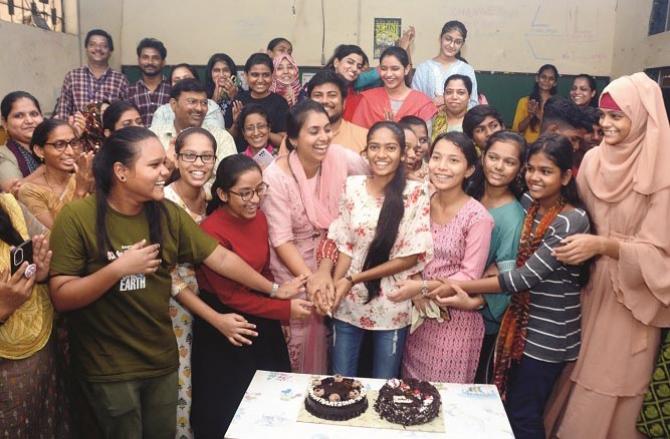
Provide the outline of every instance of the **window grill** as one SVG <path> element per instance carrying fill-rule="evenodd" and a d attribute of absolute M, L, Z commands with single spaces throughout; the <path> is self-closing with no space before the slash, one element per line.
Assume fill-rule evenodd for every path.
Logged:
<path fill-rule="evenodd" d="M 0 20 L 15 23 L 23 24 L 37 27 L 47 30 L 59 32 L 64 32 L 63 5 L 63 0 L 0 0 Z"/>
<path fill-rule="evenodd" d="M 670 0 L 654 0 L 652 6 L 650 17 L 648 35 L 652 35 L 664 32 L 670 30 Z"/>

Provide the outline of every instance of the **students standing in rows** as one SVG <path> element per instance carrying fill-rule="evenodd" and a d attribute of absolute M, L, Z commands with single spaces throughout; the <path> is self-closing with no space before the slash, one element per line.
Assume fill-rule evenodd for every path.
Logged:
<path fill-rule="evenodd" d="M 150 126 L 152 121 L 154 112 L 162 105 L 168 103 L 170 98 L 171 85 L 168 79 L 163 76 L 163 69 L 167 55 L 167 51 L 162 42 L 153 38 L 144 38 L 138 45 L 136 50 L 138 59 L 138 66 L 141 72 L 141 78 L 128 88 L 128 100 L 136 105 L 140 112 L 144 126 Z"/>
<path fill-rule="evenodd" d="M 520 201 L 526 213 L 522 229 L 515 269 L 491 277 L 478 280 L 446 280 L 427 296 L 437 295 L 440 303 L 447 306 L 467 300 L 476 300 L 483 304 L 482 294 L 509 291 L 513 294 L 511 303 L 503 317 L 497 342 L 494 364 L 494 380 L 503 399 L 515 438 L 544 438 L 543 413 L 549 397 L 563 369 L 577 359 L 580 350 L 581 330 L 580 290 L 588 279 L 589 265 L 568 265 L 558 260 L 556 255 L 560 248 L 575 235 L 588 234 L 590 229 L 589 216 L 583 208 L 572 175 L 572 147 L 565 137 L 553 133 L 541 137 L 529 149 L 526 161 L 525 179 L 529 190 Z M 480 295 L 471 298 L 468 294 Z"/>
<path fill-rule="evenodd" d="M 88 104 L 106 101 L 111 102 L 126 98 L 128 91 L 128 82 L 125 76 L 120 72 L 112 69 L 109 65 L 109 60 L 114 49 L 112 37 L 106 31 L 99 29 L 93 29 L 87 33 L 84 44 L 86 51 L 87 62 L 84 66 L 76 68 L 68 72 L 64 79 L 61 91 L 53 116 L 59 119 L 66 120 L 77 112 L 83 112 Z"/>
<path fill-rule="evenodd" d="M 280 287 L 263 277 L 235 254 L 219 246 L 216 241 L 200 230 L 186 212 L 173 203 L 164 201 L 164 188 L 169 172 L 165 165 L 165 151 L 156 136 L 146 128 L 128 127 L 111 134 L 95 158 L 96 195 L 68 204 L 63 208 L 52 230 L 54 256 L 51 267 L 50 294 L 56 310 L 69 312 L 73 367 L 77 372 L 86 397 L 92 406 L 105 437 L 174 437 L 176 421 L 178 351 L 168 311 L 171 286 L 170 270 L 175 264 L 185 262 L 202 263 L 219 273 L 267 294 L 300 291 L 302 279 L 296 279 Z"/>

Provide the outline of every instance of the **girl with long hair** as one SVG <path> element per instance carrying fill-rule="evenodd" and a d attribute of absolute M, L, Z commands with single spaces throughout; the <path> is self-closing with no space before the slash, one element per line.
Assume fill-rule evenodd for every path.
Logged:
<path fill-rule="evenodd" d="M 528 150 L 524 177 L 529 190 L 520 201 L 526 212 L 522 229 L 515 269 L 485 279 L 464 281 L 442 279 L 429 286 L 426 295 L 447 306 L 465 301 L 483 304 L 482 293 L 512 292 L 511 304 L 503 317 L 496 345 L 494 365 L 494 379 L 504 403 L 516 438 L 544 438 L 543 412 L 554 385 L 564 367 L 578 357 L 580 346 L 580 291 L 588 276 L 588 265 L 566 265 L 556 259 L 555 252 L 572 235 L 589 232 L 590 221 L 587 212 L 583 209 L 572 174 L 573 150 L 569 140 L 561 135 L 549 134 L 539 138 Z M 400 292 L 399 297 L 411 296 L 418 291 L 411 285 Z"/>
<path fill-rule="evenodd" d="M 493 218 L 494 226 L 491 236 L 491 243 L 487 260 L 485 276 L 498 274 L 513 269 L 517 255 L 519 241 L 524 215 L 523 208 L 518 200 L 523 193 L 521 169 L 525 155 L 526 143 L 522 136 L 510 131 L 499 131 L 490 136 L 482 150 L 481 166 L 476 172 L 467 189 L 468 194 L 480 202 L 486 208 Z M 484 320 L 485 332 L 475 382 L 482 383 L 492 383 L 493 352 L 501 320 L 511 298 L 508 293 L 482 295 L 486 303 L 481 311 Z"/>
<path fill-rule="evenodd" d="M 557 87 L 559 76 L 557 68 L 551 64 L 542 65 L 536 74 L 533 86 L 533 90 L 529 96 L 525 96 L 519 99 L 513 120 L 512 129 L 522 134 L 528 143 L 532 143 L 539 137 L 541 128 L 544 104 L 549 98 L 557 93 Z"/>
<path fill-rule="evenodd" d="M 225 128 L 229 129 L 233 125 L 234 119 L 234 112 L 239 110 L 239 105 L 235 106 L 235 99 L 239 91 L 239 82 L 237 78 L 237 71 L 235 63 L 230 56 L 224 53 L 215 53 L 209 59 L 205 69 L 205 79 L 204 83 L 207 93 L 207 97 L 217 103 L 221 110 L 224 120 Z"/>
<path fill-rule="evenodd" d="M 336 244 L 339 254 L 334 272 L 335 296 L 331 311 L 333 315 L 333 372 L 347 376 L 356 376 L 361 343 L 365 332 L 371 332 L 373 341 L 373 378 L 397 377 L 404 342 L 410 322 L 410 307 L 408 302 L 398 304 L 390 303 L 386 297 L 395 287 L 396 283 L 420 271 L 432 255 L 432 243 L 429 232 L 429 202 L 427 185 L 423 182 L 406 181 L 402 159 L 405 153 L 405 137 L 403 129 L 393 122 L 383 121 L 375 123 L 370 129 L 364 154 L 370 163 L 371 175 L 348 177 L 340 204 L 340 215 L 330 226 L 328 236 Z"/>
<path fill-rule="evenodd" d="M 165 151 L 157 137 L 146 128 L 128 127 L 113 133 L 94 158 L 95 195 L 68 204 L 61 210 L 52 230 L 52 246 L 54 253 L 51 267 L 50 292 L 55 309 L 69 314 L 72 361 L 87 399 L 92 406 L 104 436 L 110 438 L 139 436 L 149 433 L 163 437 L 174 436 L 176 422 L 178 351 L 168 310 L 172 282 L 170 271 L 175 264 L 185 262 L 205 265 L 222 275 L 237 280 L 254 289 L 266 293 L 298 293 L 304 280 L 300 278 L 281 286 L 272 283 L 250 267 L 235 254 L 224 248 L 201 230 L 184 210 L 164 199 L 164 187 L 169 174 L 165 164 Z"/>
<path fill-rule="evenodd" d="M 344 105 L 343 119 L 351 121 L 357 106 L 361 99 L 361 95 L 354 87 L 355 82 L 359 77 L 363 70 L 369 63 L 368 57 L 365 53 L 359 46 L 350 44 L 341 44 L 335 49 L 334 53 L 324 67 L 332 70 L 340 76 L 345 82 L 347 86 L 347 96 Z"/>
<path fill-rule="evenodd" d="M 432 237 L 435 248 L 435 258 L 427 264 L 422 276 L 423 280 L 409 281 L 422 287 L 439 278 L 462 279 L 476 279 L 482 276 L 488 252 L 493 220 L 482 205 L 465 193 L 465 188 L 476 167 L 477 157 L 473 142 L 461 133 L 447 133 L 438 137 L 431 147 L 429 163 L 430 180 L 436 191 L 432 197 L 430 211 Z M 473 381 L 481 346 L 484 330 L 482 317 L 475 307 L 462 305 L 449 310 L 441 310 L 434 301 L 430 301 L 423 297 L 416 297 L 413 301 L 413 324 L 405 346 L 402 375 L 406 377 L 435 381 L 468 383 Z"/>

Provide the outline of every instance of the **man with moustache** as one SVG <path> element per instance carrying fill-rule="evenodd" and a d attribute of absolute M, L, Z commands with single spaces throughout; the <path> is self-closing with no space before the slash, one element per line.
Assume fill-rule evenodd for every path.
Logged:
<path fill-rule="evenodd" d="M 79 112 L 84 112 L 87 104 L 107 101 L 111 102 L 127 98 L 128 82 L 122 73 L 110 68 L 109 59 L 114 48 L 112 38 L 106 31 L 99 29 L 93 29 L 86 34 L 85 45 L 87 60 L 87 64 L 81 67 L 76 68 L 67 73 L 64 79 L 59 99 L 54 112 L 54 117 L 65 120 Z"/>
<path fill-rule="evenodd" d="M 226 130 L 213 125 L 202 125 L 208 109 L 208 100 L 206 90 L 198 80 L 191 78 L 178 81 L 172 88 L 169 103 L 175 115 L 174 122 L 158 124 L 154 124 L 150 129 L 156 134 L 167 152 L 168 167 L 172 169 L 176 161 L 175 148 L 175 141 L 180 132 L 191 127 L 203 127 L 213 135 L 216 141 L 216 158 L 215 169 L 221 159 L 238 152 L 232 137 Z"/>
<path fill-rule="evenodd" d="M 154 113 L 158 107 L 166 103 L 170 100 L 170 95 L 171 87 L 169 82 L 162 74 L 162 70 L 165 64 L 165 60 L 167 55 L 167 50 L 161 41 L 153 38 L 144 38 L 139 43 L 136 50 L 138 58 L 138 66 L 141 72 L 141 78 L 135 83 L 129 87 L 128 94 L 128 100 L 132 102 L 138 107 L 144 126 L 150 126 Z"/>
<path fill-rule="evenodd" d="M 367 129 L 354 124 L 343 119 L 344 103 L 347 93 L 347 87 L 343 80 L 333 71 L 328 69 L 324 69 L 316 73 L 307 84 L 307 89 L 309 98 L 323 105 L 329 117 L 333 135 L 332 143 L 339 144 L 359 153 L 365 149 L 367 141 Z"/>

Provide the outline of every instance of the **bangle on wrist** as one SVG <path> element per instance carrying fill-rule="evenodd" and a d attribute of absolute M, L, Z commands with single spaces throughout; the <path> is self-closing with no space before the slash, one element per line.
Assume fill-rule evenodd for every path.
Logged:
<path fill-rule="evenodd" d="M 277 293 L 279 288 L 279 284 L 277 283 L 273 283 L 272 286 L 272 288 L 269 295 L 270 295 L 271 299 L 275 297 Z"/>

